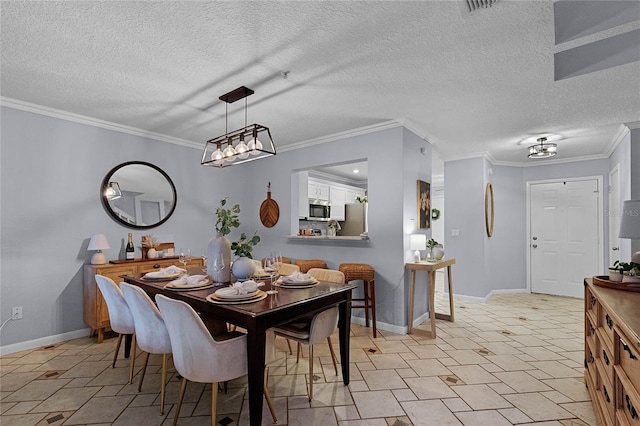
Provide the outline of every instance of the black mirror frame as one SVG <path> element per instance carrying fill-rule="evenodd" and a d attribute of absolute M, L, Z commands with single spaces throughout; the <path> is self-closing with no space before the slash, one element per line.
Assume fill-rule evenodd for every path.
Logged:
<path fill-rule="evenodd" d="M 171 217 L 175 210 L 177 203 L 177 192 L 173 182 L 166 172 L 165 172 L 156 165 L 142 161 L 130 161 L 117 165 L 108 172 L 102 182 L 100 196 L 104 208 L 112 219 L 128 228 L 137 229 L 150 229 L 161 225 L 167 221 Z M 121 219 L 113 210 L 110 205 L 108 200 L 105 195 L 105 191 L 107 188 L 112 176 L 120 169 L 129 165 L 142 165 L 150 167 L 159 172 L 168 182 L 172 190 L 174 197 L 173 205 L 171 209 L 162 220 L 151 225 L 133 225 Z"/>

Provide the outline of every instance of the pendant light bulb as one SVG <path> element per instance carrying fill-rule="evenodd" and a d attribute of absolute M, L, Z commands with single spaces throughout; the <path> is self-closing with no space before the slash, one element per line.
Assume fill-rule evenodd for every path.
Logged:
<path fill-rule="evenodd" d="M 237 154 L 240 159 L 246 159 L 249 155 L 249 149 L 244 139 L 244 134 L 240 134 L 240 141 L 238 145 L 237 145 L 235 149 Z"/>
<path fill-rule="evenodd" d="M 225 148 L 223 152 L 225 160 L 230 162 L 235 161 L 236 152 L 232 145 L 232 140 L 230 137 L 228 140 L 228 144 L 227 148 Z"/>
<path fill-rule="evenodd" d="M 257 135 L 257 131 L 254 127 L 252 138 L 248 145 L 248 148 L 251 155 L 256 155 L 260 154 L 260 150 L 262 150 L 263 146 L 261 142 L 258 140 Z"/>
<path fill-rule="evenodd" d="M 221 143 L 217 143 L 217 149 L 211 154 L 211 158 L 214 162 L 214 164 L 219 165 L 223 163 L 224 161 L 224 155 L 222 150 L 221 149 Z"/>

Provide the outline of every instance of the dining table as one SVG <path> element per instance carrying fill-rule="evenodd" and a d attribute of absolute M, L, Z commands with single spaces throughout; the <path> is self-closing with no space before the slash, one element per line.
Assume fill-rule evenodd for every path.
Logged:
<path fill-rule="evenodd" d="M 308 314 L 321 311 L 333 306 L 338 306 L 339 316 L 338 322 L 342 378 L 345 385 L 349 385 L 349 353 L 352 292 L 357 286 L 346 284 L 339 284 L 320 281 L 316 285 L 299 288 L 286 288 L 271 284 L 270 277 L 255 279 L 260 285 L 259 289 L 265 292 L 272 289 L 277 290 L 276 294 L 268 294 L 263 299 L 249 303 L 226 303 L 210 297 L 221 286 L 211 286 L 201 289 L 178 290 L 168 286 L 169 280 L 147 279 L 142 273 L 122 275 L 124 282 L 139 286 L 153 299 L 159 294 L 186 302 L 205 319 L 226 322 L 246 330 L 247 338 L 248 385 L 250 425 L 260 425 L 262 421 L 263 399 L 263 385 L 265 377 L 265 351 L 267 330 Z M 191 274 L 202 274 L 201 267 L 187 271 Z"/>

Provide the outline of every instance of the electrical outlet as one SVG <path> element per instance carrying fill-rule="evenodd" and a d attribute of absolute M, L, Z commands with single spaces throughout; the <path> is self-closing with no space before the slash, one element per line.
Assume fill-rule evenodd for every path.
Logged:
<path fill-rule="evenodd" d="M 12 310 L 12 319 L 14 320 L 18 320 L 22 319 L 23 315 L 22 309 L 21 305 L 20 307 L 13 307 Z"/>

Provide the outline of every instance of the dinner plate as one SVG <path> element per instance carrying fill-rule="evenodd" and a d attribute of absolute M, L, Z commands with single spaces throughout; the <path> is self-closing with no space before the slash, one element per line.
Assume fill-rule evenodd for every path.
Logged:
<path fill-rule="evenodd" d="M 177 285 L 169 283 L 170 284 L 165 285 L 165 288 L 172 289 L 184 290 L 189 289 L 189 290 L 194 289 L 200 289 L 204 287 L 207 287 L 213 284 L 213 280 L 211 278 L 207 277 L 206 281 L 201 282 L 197 284 L 183 285 Z"/>
<path fill-rule="evenodd" d="M 318 285 L 319 283 L 317 280 L 316 282 L 301 284 L 292 284 L 294 285 L 278 282 L 277 281 L 274 285 L 279 287 L 291 289 L 297 289 L 308 288 L 313 287 Z"/>
<path fill-rule="evenodd" d="M 244 304 L 253 303 L 262 300 L 267 297 L 266 293 L 260 290 L 258 290 L 256 294 L 251 298 L 242 300 L 232 299 L 225 299 L 217 297 L 215 293 L 210 294 L 206 297 L 207 301 L 214 303 L 225 304 Z"/>
<path fill-rule="evenodd" d="M 178 273 L 174 274 L 161 276 L 148 276 L 148 274 L 144 275 L 142 279 L 148 280 L 163 281 L 176 279 L 182 275 L 182 273 Z"/>
<path fill-rule="evenodd" d="M 294 287 L 295 286 L 303 286 L 313 284 L 317 284 L 318 280 L 314 278 L 312 278 L 308 281 L 297 281 L 291 282 L 285 281 L 281 278 L 276 281 L 277 284 L 281 285 Z"/>
<path fill-rule="evenodd" d="M 173 291 L 194 291 L 207 289 L 215 287 L 211 281 L 209 284 L 203 285 L 196 287 L 175 286 L 168 286 L 168 285 L 164 287 L 165 289 Z"/>
<path fill-rule="evenodd" d="M 217 290 L 214 294 L 216 299 L 223 300 L 239 300 L 248 299 L 252 298 L 256 296 L 260 290 L 256 290 L 253 292 L 242 294 L 234 294 L 236 295 L 231 294 L 227 295 L 219 294 L 218 295 Z"/>

